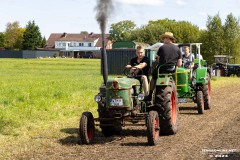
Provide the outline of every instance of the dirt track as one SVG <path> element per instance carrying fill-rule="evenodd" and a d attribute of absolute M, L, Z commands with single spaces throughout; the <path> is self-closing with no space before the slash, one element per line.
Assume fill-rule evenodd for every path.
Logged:
<path fill-rule="evenodd" d="M 92 145 L 78 145 L 77 128 L 68 129 L 64 129 L 61 131 L 67 133 L 68 136 L 62 139 L 47 139 L 44 141 L 49 141 L 49 148 L 41 148 L 31 153 L 25 154 L 17 158 L 28 159 L 82 159 L 80 160 L 93 159 L 101 160 L 110 159 L 124 160 L 131 159 L 154 159 L 175 160 L 182 159 L 186 160 L 193 159 L 240 159 L 240 88 L 240 83 L 236 86 L 212 91 L 212 109 L 207 111 L 202 115 L 198 115 L 196 108 L 187 106 L 187 107 L 180 107 L 180 116 L 179 131 L 176 135 L 170 136 L 161 136 L 157 146 L 148 146 L 147 141 L 145 127 L 139 128 L 128 128 L 122 132 L 121 136 L 117 136 L 106 138 L 99 132 L 96 133 L 95 143 Z M 224 157 L 226 158 L 220 158 L 220 156 Z"/>

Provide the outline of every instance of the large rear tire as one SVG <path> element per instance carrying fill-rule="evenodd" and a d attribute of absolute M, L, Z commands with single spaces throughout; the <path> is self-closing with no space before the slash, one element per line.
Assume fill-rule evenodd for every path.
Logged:
<path fill-rule="evenodd" d="M 210 105 L 211 99 L 211 79 L 209 73 L 208 74 L 208 80 L 207 84 L 205 84 L 203 85 L 203 89 L 204 103 L 204 109 L 206 110 L 211 108 L 211 103 Z"/>
<path fill-rule="evenodd" d="M 157 111 L 150 111 L 148 115 L 147 124 L 147 132 L 148 144 L 152 146 L 157 144 L 157 143 L 159 136 L 159 129 L 160 131 L 159 122 L 159 117 Z"/>
<path fill-rule="evenodd" d="M 240 77 L 240 68 L 237 73 L 237 77 Z"/>
<path fill-rule="evenodd" d="M 82 144 L 88 144 L 92 143 L 93 139 L 94 139 L 95 127 L 93 116 L 91 112 L 83 112 L 81 118 L 80 117 L 80 122 L 79 133 Z"/>
<path fill-rule="evenodd" d="M 162 135 L 171 135 L 176 133 L 178 129 L 178 114 L 177 97 L 177 93 L 175 83 L 173 80 L 170 80 L 168 86 L 164 87 L 157 87 L 156 90 L 155 102 L 160 106 L 159 114 L 160 120 L 160 131 Z"/>
<path fill-rule="evenodd" d="M 203 114 L 204 112 L 204 104 L 203 91 L 202 90 L 198 90 L 197 93 L 197 106 L 198 112 L 199 114 Z"/>

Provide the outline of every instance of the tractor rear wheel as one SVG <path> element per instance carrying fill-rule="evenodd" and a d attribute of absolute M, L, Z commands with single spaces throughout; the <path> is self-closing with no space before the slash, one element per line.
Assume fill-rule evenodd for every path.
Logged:
<path fill-rule="evenodd" d="M 240 68 L 237 73 L 237 77 L 240 77 Z"/>
<path fill-rule="evenodd" d="M 157 111 L 150 111 L 148 115 L 147 124 L 147 132 L 148 144 L 152 146 L 157 144 L 157 143 L 159 136 L 159 129 L 160 131 L 159 122 L 159 117 Z"/>
<path fill-rule="evenodd" d="M 199 114 L 203 114 L 204 110 L 204 104 L 203 91 L 202 90 L 198 90 L 197 93 L 197 106 L 198 112 Z"/>
<path fill-rule="evenodd" d="M 173 80 L 170 80 L 168 86 L 164 87 L 157 87 L 156 90 L 155 102 L 158 104 L 161 104 L 159 105 L 160 109 L 159 111 L 160 123 L 160 131 L 162 135 L 171 135 L 176 133 L 178 128 L 178 114 L 177 97 L 177 93 L 175 83 Z"/>
<path fill-rule="evenodd" d="M 95 127 L 93 116 L 91 112 L 83 112 L 81 117 L 80 122 L 79 133 L 82 144 L 88 144 L 92 143 L 93 139 L 94 139 Z"/>
<path fill-rule="evenodd" d="M 207 83 L 203 85 L 203 89 L 204 103 L 204 109 L 206 110 L 211 108 L 210 101 L 211 103 L 211 81 L 209 73 L 208 74 L 208 82 Z"/>

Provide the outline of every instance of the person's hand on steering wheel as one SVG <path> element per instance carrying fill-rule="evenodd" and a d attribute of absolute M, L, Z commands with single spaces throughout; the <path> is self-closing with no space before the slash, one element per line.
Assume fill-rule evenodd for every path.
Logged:
<path fill-rule="evenodd" d="M 127 65 L 125 68 L 124 73 L 127 77 L 133 77 L 142 76 L 143 74 L 143 73 L 142 69 L 139 68 L 134 66 L 133 68 L 131 65 Z M 140 73 L 138 76 L 139 71 Z M 129 67 L 130 66 L 132 67 Z M 131 71 L 128 71 L 129 70 Z"/>

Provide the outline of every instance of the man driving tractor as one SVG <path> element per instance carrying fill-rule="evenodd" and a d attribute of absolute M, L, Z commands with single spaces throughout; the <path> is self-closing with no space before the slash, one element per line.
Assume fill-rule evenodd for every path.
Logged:
<path fill-rule="evenodd" d="M 126 68 L 131 69 L 130 72 L 136 75 L 141 75 L 141 77 L 139 79 L 142 84 L 144 90 L 145 96 L 148 96 L 149 92 L 148 81 L 149 83 L 149 75 L 150 61 L 148 57 L 145 57 L 145 51 L 143 47 L 141 46 L 137 46 L 136 53 L 137 57 L 131 59 L 130 64 L 131 65 L 126 65 Z M 143 71 L 140 71 L 141 70 Z"/>

